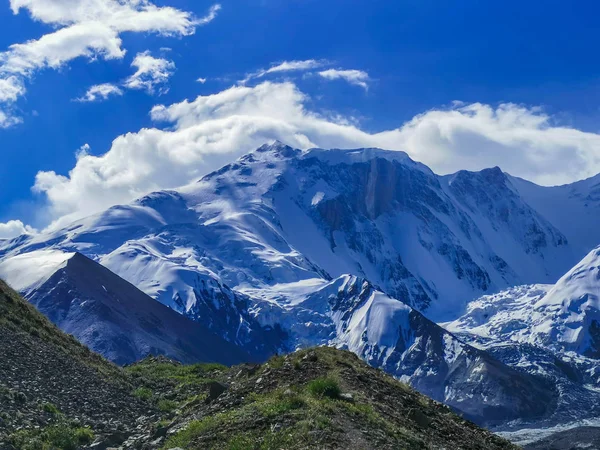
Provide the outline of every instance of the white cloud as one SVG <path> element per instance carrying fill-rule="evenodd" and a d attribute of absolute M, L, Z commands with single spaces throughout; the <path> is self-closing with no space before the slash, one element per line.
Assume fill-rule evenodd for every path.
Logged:
<path fill-rule="evenodd" d="M 207 78 L 205 78 L 201 77 L 196 80 L 196 81 L 201 84 L 205 84 L 207 80 Z"/>
<path fill-rule="evenodd" d="M 14 76 L 10 76 L 5 79 L 0 79 L 0 103 L 5 102 L 12 102 L 16 101 L 18 97 L 24 95 L 25 89 L 22 83 L 18 78 Z"/>
<path fill-rule="evenodd" d="M 321 77 L 331 80 L 342 79 L 353 85 L 359 86 L 367 90 L 368 88 L 368 82 L 370 78 L 367 72 L 351 69 L 352 70 L 333 69 L 329 69 L 327 70 L 318 72 Z"/>
<path fill-rule="evenodd" d="M 306 71 L 323 67 L 330 63 L 325 60 L 319 60 L 312 59 L 308 60 L 302 60 L 284 61 L 273 65 L 267 69 L 263 69 L 247 74 L 245 78 L 239 83 L 244 84 L 253 79 L 258 79 L 270 74 L 279 73 L 298 71 Z"/>
<path fill-rule="evenodd" d="M 25 225 L 19 220 L 12 220 L 5 223 L 0 223 L 0 239 L 8 239 L 24 234 L 32 234 L 37 231 L 29 226 Z"/>
<path fill-rule="evenodd" d="M 123 95 L 122 89 L 115 85 L 110 83 L 105 83 L 103 84 L 95 85 L 89 88 L 85 95 L 82 97 L 75 100 L 82 102 L 93 102 L 99 100 L 105 100 L 111 96 L 119 96 Z"/>
<path fill-rule="evenodd" d="M 8 128 L 22 122 L 21 118 L 13 114 L 13 112 L 9 110 L 4 110 L 0 109 L 0 128 Z"/>
<path fill-rule="evenodd" d="M 192 34 L 198 24 L 207 23 L 215 18 L 214 5 L 211 9 L 208 16 L 202 19 L 195 19 L 191 13 L 167 6 L 161 7 L 154 5 L 148 0 L 10 0 L 10 5 L 14 14 L 18 14 L 21 9 L 28 10 L 32 18 L 43 23 L 59 26 L 69 26 L 74 24 L 95 22 L 102 23 L 119 33 L 128 31 L 135 32 L 154 32 L 164 35 L 187 35 Z"/>
<path fill-rule="evenodd" d="M 194 22 L 198 25 L 203 25 L 209 23 L 215 19 L 217 15 L 217 14 L 222 8 L 220 4 L 215 4 L 209 9 L 208 14 L 204 17 Z"/>
<path fill-rule="evenodd" d="M 126 50 L 122 48 L 121 33 L 128 32 L 147 32 L 167 36 L 185 36 L 194 33 L 196 27 L 211 22 L 215 17 L 221 5 L 214 5 L 204 18 L 195 18 L 191 13 L 167 6 L 156 6 L 148 0 L 10 0 L 10 5 L 14 14 L 18 14 L 22 9 L 26 9 L 34 20 L 51 25 L 57 29 L 37 39 L 11 45 L 8 50 L 0 54 L 0 103 L 13 102 L 25 93 L 24 81 L 37 71 L 46 68 L 58 69 L 74 59 L 79 57 L 111 59 L 119 59 L 124 57 Z M 2 115 L 7 116 L 6 110 Z"/>
<path fill-rule="evenodd" d="M 429 165 L 439 173 L 450 173 L 461 169 L 476 170 L 498 165 L 510 173 L 545 184 L 563 183 L 600 173 L 600 135 L 552 125 L 551 118 L 538 109 L 509 104 L 493 107 L 481 104 L 459 105 L 446 109 L 432 110 L 417 116 L 397 129 L 371 133 L 361 130 L 354 121 L 310 111 L 306 106 L 308 98 L 292 83 L 264 82 L 254 87 L 236 86 L 215 94 L 203 96 L 169 106 L 157 106 L 152 111 L 152 119 L 173 125 L 168 129 L 144 129 L 117 137 L 108 152 L 100 156 L 82 154 L 67 176 L 49 172 L 39 172 L 36 178 L 35 190 L 47 196 L 48 215 L 58 220 L 55 226 L 119 203 L 124 203 L 153 190 L 171 188 L 190 182 L 270 140 L 277 139 L 299 148 L 319 147 L 332 148 L 377 147 L 407 151 L 412 157 Z"/>
<path fill-rule="evenodd" d="M 150 55 L 149 51 L 138 53 L 132 63 L 132 67 L 137 69 L 135 73 L 125 81 L 123 85 L 130 89 L 143 89 L 152 94 L 157 86 L 161 86 L 159 93 L 165 93 L 168 89 L 164 86 L 172 75 L 175 69 L 175 64 L 171 61 L 161 58 L 156 58 Z"/>

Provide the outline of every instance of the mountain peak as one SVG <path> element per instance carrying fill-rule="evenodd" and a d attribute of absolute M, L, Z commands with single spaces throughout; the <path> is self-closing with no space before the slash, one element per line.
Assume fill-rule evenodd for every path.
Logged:
<path fill-rule="evenodd" d="M 264 144 L 252 153 L 269 153 L 282 158 L 290 158 L 299 155 L 302 151 L 294 148 L 280 141 L 276 140 L 273 142 Z"/>

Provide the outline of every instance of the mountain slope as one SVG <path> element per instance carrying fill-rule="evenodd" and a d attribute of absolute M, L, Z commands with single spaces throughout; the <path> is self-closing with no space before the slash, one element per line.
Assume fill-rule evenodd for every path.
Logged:
<path fill-rule="evenodd" d="M 596 225 L 600 211 L 600 174 L 590 178 L 567 185 L 551 187 L 538 186 L 528 181 L 515 177 L 509 176 L 511 183 L 523 199 L 565 235 L 571 245 L 576 251 L 580 259 L 600 242 L 600 230 Z M 570 265 L 574 265 L 576 261 L 572 261 Z"/>
<path fill-rule="evenodd" d="M 553 386 L 542 379 L 523 374 L 506 366 L 488 355 L 465 344 L 409 306 L 378 291 L 366 280 L 350 276 L 343 276 L 328 282 L 285 285 L 279 303 L 257 302 L 255 314 L 265 323 L 278 323 L 288 335 L 294 348 L 303 348 L 319 345 L 327 345 L 350 350 L 375 367 L 379 367 L 431 397 L 455 408 L 477 423 L 489 425 L 518 418 L 539 419 L 553 412 L 558 395 Z"/>
<path fill-rule="evenodd" d="M 29 304 L 21 298 L 0 280 L 0 449 L 11 448 L 6 441 L 9 435 L 18 429 L 49 426 L 60 423 L 57 410 L 67 419 L 77 419 L 79 424 L 69 433 L 89 436 L 80 427 L 91 427 L 96 433 L 108 435 L 133 427 L 138 418 L 156 413 L 155 408 L 131 395 L 132 386 L 127 376 L 119 369 L 81 345 L 73 338 L 61 332 Z M 71 425 L 62 427 L 63 435 L 70 431 Z"/>
<path fill-rule="evenodd" d="M 490 296 L 486 296 L 469 304 L 467 314 L 449 324 L 446 328 L 457 333 L 470 333 L 495 342 L 514 342 L 530 344 L 558 353 L 569 352 L 595 359 L 600 358 L 600 247 L 592 251 L 553 285 L 539 285 L 519 287 Z"/>
<path fill-rule="evenodd" d="M 118 364 L 128 364 L 150 354 L 163 354 L 184 362 L 211 361 L 231 364 L 248 360 L 249 356 L 244 351 L 203 327 L 200 323 L 189 320 L 152 299 L 142 292 L 107 269 L 78 253 L 66 254 L 56 251 L 38 251 L 18 257 L 5 264 L 0 264 L 0 274 L 23 290 L 30 302 L 62 330 L 76 337 L 80 342 Z M 31 286 L 25 287 L 22 282 L 25 278 Z"/>
<path fill-rule="evenodd" d="M 324 347 L 306 350 L 274 358 L 262 366 L 243 366 L 212 373 L 222 388 L 207 400 L 185 407 L 167 426 L 167 438 L 164 448 L 206 449 L 260 448 L 271 449 L 306 449 L 310 448 L 349 449 L 381 448 L 386 449 L 514 449 L 510 443 L 458 417 L 448 408 L 417 393 L 405 385 L 368 366 L 351 353 Z M 168 363 L 162 362 L 158 371 L 153 361 L 144 361 L 129 370 L 147 379 L 155 389 L 162 390 L 160 375 L 152 376 L 168 369 Z"/>

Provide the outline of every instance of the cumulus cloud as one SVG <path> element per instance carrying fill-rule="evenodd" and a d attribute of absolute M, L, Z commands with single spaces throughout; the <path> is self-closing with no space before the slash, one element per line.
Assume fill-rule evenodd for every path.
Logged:
<path fill-rule="evenodd" d="M 299 71 L 306 71 L 323 67 L 330 62 L 323 60 L 308 59 L 310 60 L 301 60 L 285 61 L 277 63 L 266 69 L 261 69 L 257 71 L 247 74 L 245 78 L 239 82 L 244 84 L 253 79 L 258 79 L 270 74 L 279 73 Z"/>
<path fill-rule="evenodd" d="M 75 100 L 82 102 L 92 102 L 101 100 L 105 100 L 111 96 L 119 96 L 123 95 L 123 91 L 117 86 L 108 82 L 103 84 L 95 85 L 89 88 L 85 95 L 82 97 Z"/>
<path fill-rule="evenodd" d="M 100 156 L 81 153 L 74 168 L 66 175 L 49 172 L 38 172 L 34 189 L 47 197 L 48 214 L 57 220 L 53 226 L 63 225 L 72 220 L 118 203 L 124 203 L 153 190 L 177 187 L 192 181 L 270 140 L 277 139 L 299 148 L 321 147 L 338 148 L 378 147 L 406 151 L 415 159 L 425 163 L 438 173 L 449 173 L 462 169 L 477 170 L 496 165 L 513 174 L 544 184 L 560 184 L 600 173 L 600 135 L 566 127 L 553 126 L 551 118 L 539 109 L 510 104 L 494 107 L 482 104 L 460 105 L 425 112 L 397 128 L 376 133 L 365 132 L 354 122 L 338 116 L 322 115 L 307 108 L 309 98 L 291 82 L 280 83 L 264 82 L 254 87 L 236 86 L 215 94 L 200 96 L 193 100 L 154 108 L 151 113 L 153 120 L 167 125 L 168 129 L 150 128 L 116 137 L 109 151 Z"/>
<path fill-rule="evenodd" d="M 24 234 L 32 234 L 37 231 L 32 228 L 24 224 L 18 220 L 12 220 L 5 223 L 0 223 L 0 239 L 8 239 Z"/>
<path fill-rule="evenodd" d="M 14 76 L 10 76 L 5 79 L 0 79 L 0 103 L 5 102 L 12 102 L 16 101 L 18 97 L 24 94 L 25 89 L 22 83 L 18 78 Z"/>
<path fill-rule="evenodd" d="M 368 88 L 368 82 L 370 79 L 369 75 L 365 71 L 350 69 L 351 70 L 333 69 L 329 69 L 327 70 L 318 72 L 319 75 L 324 78 L 330 80 L 334 80 L 341 79 L 353 85 L 359 86 L 367 90 Z"/>
<path fill-rule="evenodd" d="M 56 30 L 46 34 L 37 39 L 11 45 L 7 51 L 0 53 L 0 103 L 14 102 L 25 93 L 24 81 L 32 76 L 36 71 L 47 68 L 56 69 L 63 66 L 75 58 L 84 57 L 91 59 L 119 59 L 124 57 L 126 51 L 122 46 L 120 35 L 125 32 L 140 32 L 153 33 L 165 36 L 183 36 L 193 34 L 196 27 L 210 22 L 215 18 L 220 6 L 215 4 L 204 18 L 196 18 L 191 13 L 167 6 L 156 6 L 148 0 L 10 0 L 10 5 L 14 14 L 18 14 L 21 10 L 27 10 L 33 19 L 42 23 L 52 25 Z M 14 122 L 16 118 L 5 119 L 4 123 Z M 6 109 L 2 115 L 8 117 Z"/>
<path fill-rule="evenodd" d="M 159 88 L 159 93 L 165 93 L 168 89 L 165 85 L 175 70 L 175 65 L 173 62 L 163 58 L 155 58 L 147 51 L 142 53 L 138 53 L 132 63 L 132 67 L 137 69 L 135 73 L 125 81 L 123 85 L 130 89 L 142 89 L 153 95 L 157 86 Z"/>

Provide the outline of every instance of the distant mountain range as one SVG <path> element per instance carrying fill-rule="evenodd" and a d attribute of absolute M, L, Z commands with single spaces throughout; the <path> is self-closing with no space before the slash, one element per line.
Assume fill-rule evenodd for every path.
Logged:
<path fill-rule="evenodd" d="M 503 430 L 563 420 L 583 398 L 586 406 L 577 412 L 577 418 L 595 415 L 600 399 L 590 374 L 598 370 L 596 321 L 589 314 L 596 301 L 580 299 L 596 286 L 592 275 L 584 282 L 571 275 L 574 297 L 565 313 L 559 297 L 549 297 L 543 307 L 531 306 L 550 288 L 514 286 L 554 283 L 600 242 L 600 176 L 567 186 L 545 188 L 505 174 L 497 168 L 439 176 L 404 153 L 376 149 L 300 151 L 278 143 L 266 145 L 194 183 L 176 190 L 152 193 L 128 205 L 117 206 L 56 231 L 0 242 L 0 274 L 64 329 L 80 321 L 81 310 L 66 313 L 54 293 L 61 282 L 56 268 L 40 274 L 40 267 L 50 267 L 44 262 L 14 269 L 23 258 L 37 258 L 51 253 L 86 255 L 154 299 L 202 326 L 202 333 L 218 334 L 218 341 L 256 359 L 302 347 L 326 344 L 350 349 L 375 366 L 380 367 L 480 422 Z M 128 320 L 106 328 L 148 331 L 148 327 L 129 322 L 137 310 L 147 308 L 129 300 L 129 290 L 118 305 Z M 539 358 L 578 374 L 557 387 L 556 375 L 519 364 L 519 355 L 525 355 L 529 365 L 539 367 Z M 171 338 L 163 348 L 152 342 L 157 336 L 142 335 L 133 353 L 177 351 Z M 507 318 L 503 326 L 495 327 L 509 295 L 500 292 L 510 288 L 524 296 L 508 309 L 525 318 Z M 101 282 L 85 294 L 104 305 Z M 574 337 L 573 328 L 585 322 L 585 343 Z M 497 344 L 507 339 L 515 342 L 507 357 Z M 478 307 L 482 302 L 494 313 L 482 319 Z M 116 359 L 92 338 L 85 343 Z M 527 327 L 535 328 L 535 338 L 525 338 Z M 72 295 L 67 302 L 78 305 L 81 295 Z M 62 282 L 68 292 L 74 281 Z M 93 269 L 87 260 L 81 271 Z M 448 332 L 434 322 L 447 323 Z"/>

